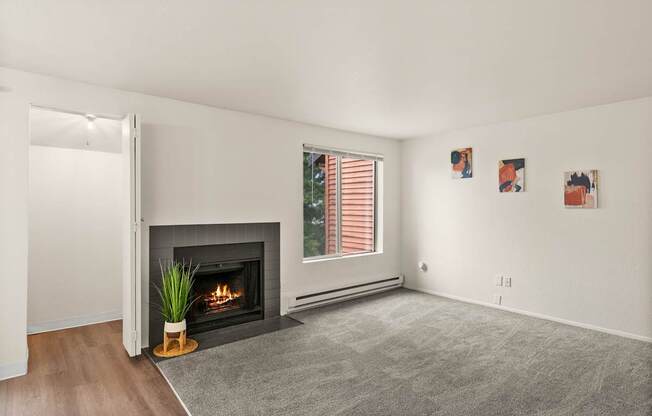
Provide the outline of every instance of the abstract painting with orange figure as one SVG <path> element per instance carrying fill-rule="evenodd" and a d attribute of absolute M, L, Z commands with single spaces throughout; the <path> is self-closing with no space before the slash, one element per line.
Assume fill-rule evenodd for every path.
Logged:
<path fill-rule="evenodd" d="M 564 206 L 567 208 L 597 208 L 598 200 L 598 170 L 579 170 L 577 171 L 564 172 Z"/>
<path fill-rule="evenodd" d="M 503 193 L 508 192 L 524 192 L 525 188 L 524 182 L 525 170 L 525 160 L 524 158 L 517 159 L 499 160 L 499 192 Z"/>
<path fill-rule="evenodd" d="M 463 149 L 458 149 L 451 152 L 452 178 L 455 179 L 472 178 L 472 148 L 461 148 Z"/>

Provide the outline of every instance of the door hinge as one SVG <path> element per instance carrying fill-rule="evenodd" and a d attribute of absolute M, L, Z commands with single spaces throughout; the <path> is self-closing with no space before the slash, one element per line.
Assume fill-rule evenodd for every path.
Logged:
<path fill-rule="evenodd" d="M 139 224 L 137 223 L 139 222 L 133 222 L 131 228 L 132 228 L 132 232 L 135 233 L 137 232 Z"/>
<path fill-rule="evenodd" d="M 134 331 L 131 332 L 131 342 L 136 343 L 138 335 L 138 332 L 134 330 Z"/>

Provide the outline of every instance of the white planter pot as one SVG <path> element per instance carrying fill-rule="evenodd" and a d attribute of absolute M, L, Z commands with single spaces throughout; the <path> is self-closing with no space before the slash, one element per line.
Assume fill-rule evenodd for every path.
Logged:
<path fill-rule="evenodd" d="M 164 325 L 164 331 L 168 333 L 178 333 L 186 330 L 186 321 L 185 319 L 180 322 L 173 323 L 169 322 L 166 321 Z"/>

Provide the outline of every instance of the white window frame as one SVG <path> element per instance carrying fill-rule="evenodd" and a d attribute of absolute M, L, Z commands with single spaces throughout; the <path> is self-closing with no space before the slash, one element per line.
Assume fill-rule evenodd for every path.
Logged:
<path fill-rule="evenodd" d="M 336 172 L 336 215 L 337 219 L 336 234 L 336 253 L 307 257 L 304 256 L 304 241 L 305 235 L 304 224 L 305 218 L 301 218 L 301 253 L 304 263 L 308 263 L 317 261 L 373 255 L 382 253 L 382 176 L 384 159 L 383 155 L 345 150 L 307 144 L 304 144 L 301 153 L 303 161 L 303 154 L 307 152 L 312 153 L 326 154 L 337 157 Z M 342 223 L 341 200 L 342 196 L 341 191 L 341 168 L 342 158 L 350 158 L 374 161 L 374 225 L 373 229 L 374 247 L 374 251 L 364 251 L 352 253 L 342 253 L 342 244 L 341 231 Z M 302 166 L 301 177 L 303 181 L 303 164 Z M 303 206 L 300 214 L 303 216 Z M 303 194 L 303 185 L 301 188 Z"/>

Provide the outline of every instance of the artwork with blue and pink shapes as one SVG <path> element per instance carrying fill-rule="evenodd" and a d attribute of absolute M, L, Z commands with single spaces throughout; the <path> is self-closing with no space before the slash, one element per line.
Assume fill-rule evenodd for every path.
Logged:
<path fill-rule="evenodd" d="M 460 149 L 457 149 L 451 152 L 452 178 L 455 179 L 459 179 L 472 178 L 472 148 L 464 148 Z"/>

